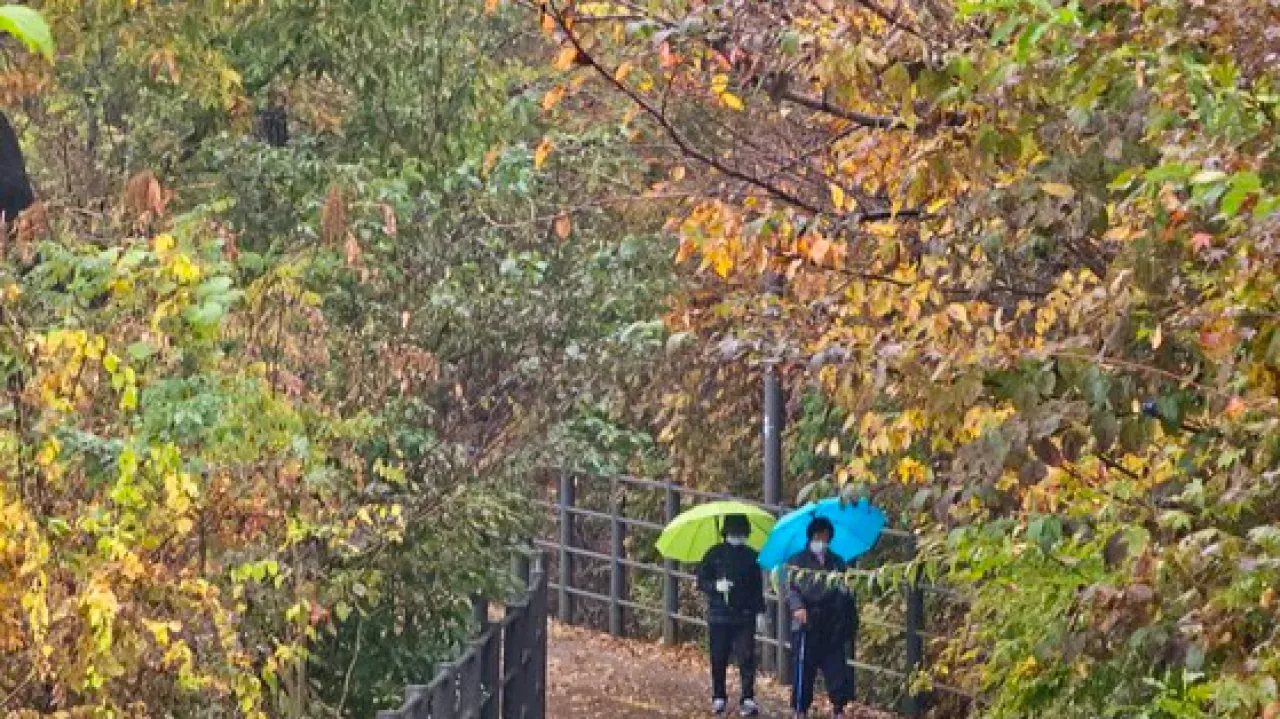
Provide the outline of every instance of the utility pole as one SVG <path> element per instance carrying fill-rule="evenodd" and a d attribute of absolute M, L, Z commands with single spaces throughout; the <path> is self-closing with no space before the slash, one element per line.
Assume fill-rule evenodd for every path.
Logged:
<path fill-rule="evenodd" d="M 771 354 L 764 362 L 762 435 L 764 454 L 763 472 L 764 498 L 766 504 L 778 506 L 783 504 L 783 461 L 782 438 L 785 427 L 785 403 L 777 364 L 782 359 L 775 354 L 780 343 L 778 335 L 772 330 L 766 334 L 770 340 L 765 351 Z M 776 609 L 766 623 L 776 642 L 776 649 L 771 662 L 766 654 L 766 665 L 771 665 L 783 685 L 789 684 L 788 652 L 786 646 L 790 633 L 790 618 L 785 599 L 785 583 L 779 583 Z M 765 312 L 766 319 L 773 323 L 781 317 L 780 302 L 785 289 L 783 275 L 769 271 L 765 278 L 765 289 L 768 305 Z M 779 576 L 786 576 L 784 569 Z"/>

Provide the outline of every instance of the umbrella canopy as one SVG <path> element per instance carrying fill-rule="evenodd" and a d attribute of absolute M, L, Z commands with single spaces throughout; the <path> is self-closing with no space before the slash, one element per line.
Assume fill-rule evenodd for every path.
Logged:
<path fill-rule="evenodd" d="M 837 497 L 806 505 L 782 517 L 777 523 L 760 553 L 758 561 L 763 568 L 771 570 L 787 562 L 791 557 L 805 549 L 808 543 L 807 528 L 815 517 L 824 517 L 832 523 L 834 530 L 830 551 L 847 562 L 868 551 L 876 542 L 886 522 L 885 514 L 863 498 L 855 504 L 843 504 Z"/>
<path fill-rule="evenodd" d="M 776 520 L 769 512 L 750 504 L 733 501 L 717 501 L 699 505 L 684 512 L 671 521 L 661 534 L 657 542 L 658 551 L 666 558 L 691 563 L 700 562 L 709 549 L 722 541 L 721 527 L 726 516 L 738 514 L 746 516 L 751 526 L 751 533 L 748 538 L 748 545 L 758 550 L 762 547 Z"/>

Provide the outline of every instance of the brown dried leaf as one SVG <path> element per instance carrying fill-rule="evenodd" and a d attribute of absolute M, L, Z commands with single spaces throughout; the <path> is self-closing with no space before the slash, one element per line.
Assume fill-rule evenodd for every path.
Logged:
<path fill-rule="evenodd" d="M 554 222 L 554 230 L 557 237 L 563 240 L 568 238 L 572 232 L 572 224 L 569 215 L 562 211 L 556 218 Z"/>
<path fill-rule="evenodd" d="M 353 233 L 347 233 L 345 244 L 345 259 L 348 266 L 355 266 L 359 264 L 362 257 L 362 251 L 356 238 Z"/>
<path fill-rule="evenodd" d="M 335 245 L 347 234 L 348 224 L 348 217 L 345 197 L 340 187 L 333 185 L 328 191 L 325 202 L 321 211 L 321 239 L 326 244 Z"/>

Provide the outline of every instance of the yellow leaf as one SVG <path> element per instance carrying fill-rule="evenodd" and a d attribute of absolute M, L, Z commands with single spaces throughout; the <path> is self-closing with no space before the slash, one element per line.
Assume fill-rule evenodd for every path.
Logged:
<path fill-rule="evenodd" d="M 727 279 L 733 267 L 733 262 L 727 252 L 720 251 L 716 253 L 713 263 L 713 271 L 723 279 Z"/>
<path fill-rule="evenodd" d="M 720 95 L 721 101 L 729 108 L 736 111 L 742 111 L 744 108 L 744 103 L 739 97 L 729 92 L 725 92 Z"/>
<path fill-rule="evenodd" d="M 566 46 L 560 50 L 554 62 L 554 68 L 560 71 L 564 71 L 571 68 L 578 54 L 576 48 L 570 46 Z"/>
<path fill-rule="evenodd" d="M 719 74 L 713 77 L 711 86 L 712 92 L 718 95 L 722 95 L 727 91 L 729 83 L 729 76 L 726 74 Z"/>
<path fill-rule="evenodd" d="M 565 95 L 566 91 L 563 86 L 555 86 L 546 92 L 542 101 L 542 107 L 544 111 L 549 111 L 555 107 L 562 100 Z"/>
<path fill-rule="evenodd" d="M 630 73 L 634 66 L 631 61 L 625 61 L 615 70 L 614 77 L 615 81 L 619 83 L 625 82 L 626 78 Z"/>
<path fill-rule="evenodd" d="M 686 170 L 684 166 L 675 166 L 670 172 L 671 179 L 678 182 L 684 178 L 686 174 Z"/>
<path fill-rule="evenodd" d="M 534 156 L 535 169 L 541 169 L 545 163 L 552 149 L 552 144 L 549 138 L 544 138 L 535 151 Z"/>
<path fill-rule="evenodd" d="M 1040 188 L 1048 194 L 1052 196 L 1064 199 L 1071 199 L 1075 194 L 1074 188 L 1069 185 L 1062 183 L 1043 183 Z"/>
<path fill-rule="evenodd" d="M 843 210 L 845 205 L 845 193 L 842 187 L 832 182 L 829 186 L 831 198 L 834 205 L 837 210 Z"/>
<path fill-rule="evenodd" d="M 556 218 L 554 222 L 554 230 L 557 237 L 563 240 L 568 238 L 572 231 L 572 226 L 569 214 L 561 212 Z"/>
<path fill-rule="evenodd" d="M 485 0 L 485 14 L 493 14 L 498 10 L 499 0 Z"/>

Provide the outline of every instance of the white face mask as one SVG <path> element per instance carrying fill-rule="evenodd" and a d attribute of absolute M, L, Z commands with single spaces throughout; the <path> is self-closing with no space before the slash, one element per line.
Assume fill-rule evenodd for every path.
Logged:
<path fill-rule="evenodd" d="M 738 536 L 728 536 L 725 541 L 729 544 L 733 546 L 743 546 L 746 542 L 746 537 Z"/>
<path fill-rule="evenodd" d="M 809 545 L 810 551 L 816 555 L 822 556 L 821 555 L 825 554 L 828 546 L 827 542 L 819 540 L 812 540 Z"/>

